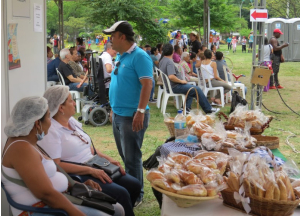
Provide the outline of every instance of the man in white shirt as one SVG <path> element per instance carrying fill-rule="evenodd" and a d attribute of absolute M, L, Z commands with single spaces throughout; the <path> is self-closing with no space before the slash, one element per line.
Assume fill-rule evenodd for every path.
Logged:
<path fill-rule="evenodd" d="M 113 51 L 111 42 L 108 42 L 106 45 L 106 49 L 99 58 L 101 58 L 103 63 L 104 77 L 104 79 L 110 77 L 111 75 L 111 73 L 114 67 L 114 64 L 112 60 L 114 56 L 115 57 L 117 53 L 118 52 L 114 50 Z M 109 85 L 110 85 L 110 81 L 105 84 L 106 90 L 107 95 L 108 95 Z"/>

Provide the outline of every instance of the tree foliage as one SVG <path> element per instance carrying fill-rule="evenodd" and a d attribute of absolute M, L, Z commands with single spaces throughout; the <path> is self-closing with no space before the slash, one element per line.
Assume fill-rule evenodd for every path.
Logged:
<path fill-rule="evenodd" d="M 285 18 L 289 18 L 300 17 L 300 1 L 298 0 L 268 0 L 267 3 L 267 8 L 269 11 L 269 18 L 278 17 Z M 289 13 L 287 13 L 287 8 L 289 8 Z"/>
<path fill-rule="evenodd" d="M 85 0 L 85 5 L 91 8 L 91 11 L 89 19 L 92 23 L 100 24 L 106 27 L 110 26 L 114 23 L 121 20 L 126 20 L 134 25 L 134 31 L 142 36 L 143 40 L 143 43 L 155 44 L 159 42 L 164 42 L 166 35 L 166 30 L 159 24 L 155 22 L 155 16 L 156 12 L 152 4 L 157 1 L 137 0 L 114 0 L 110 1 L 104 0 L 99 0 L 95 1 Z"/>
<path fill-rule="evenodd" d="M 200 32 L 200 29 L 203 25 L 203 0 L 175 0 L 171 2 L 173 14 L 176 15 L 174 18 L 176 20 L 176 24 L 180 27 L 185 27 L 189 26 L 191 28 Z M 235 28 L 239 27 L 240 23 L 239 18 L 239 8 L 236 6 L 230 4 L 226 4 L 224 0 L 209 0 L 211 27 L 217 30 L 225 32 L 229 32 Z"/>

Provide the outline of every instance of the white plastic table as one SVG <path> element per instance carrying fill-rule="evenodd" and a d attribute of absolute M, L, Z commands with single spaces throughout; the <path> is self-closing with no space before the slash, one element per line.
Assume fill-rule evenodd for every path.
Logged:
<path fill-rule="evenodd" d="M 210 200 L 201 202 L 198 204 L 194 206 L 187 208 L 181 208 L 176 205 L 172 200 L 165 195 L 163 195 L 163 202 L 161 210 L 161 216 L 244 216 L 248 214 L 233 209 L 225 206 L 224 207 L 222 199 L 217 198 L 217 199 Z M 300 210 L 298 207 L 294 212 L 293 216 L 300 216 Z"/>

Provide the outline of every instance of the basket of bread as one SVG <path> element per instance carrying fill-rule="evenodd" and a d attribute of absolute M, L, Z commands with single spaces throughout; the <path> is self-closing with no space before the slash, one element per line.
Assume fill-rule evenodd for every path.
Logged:
<path fill-rule="evenodd" d="M 269 127 L 270 122 L 272 121 L 273 117 L 268 117 L 263 114 L 260 110 L 248 110 L 247 106 L 238 105 L 234 111 L 228 117 L 222 112 L 218 113 L 220 120 L 222 115 L 227 121 L 224 124 L 226 130 L 234 130 L 235 127 L 244 128 L 246 123 L 250 123 L 251 127 L 250 131 L 251 135 L 259 135 L 263 133 L 265 129 Z"/>
<path fill-rule="evenodd" d="M 164 122 L 168 129 L 171 137 L 175 137 L 175 130 L 174 121 L 174 117 L 170 117 L 170 115 L 171 114 L 168 113 L 164 114 Z"/>
<path fill-rule="evenodd" d="M 227 173 L 227 177 L 223 177 L 229 187 L 221 191 L 224 205 L 257 215 L 262 216 L 270 215 L 275 216 L 285 216 L 292 215 L 294 210 L 298 205 L 300 201 L 297 192 L 295 196 L 294 189 L 287 174 L 282 167 L 278 167 L 275 162 L 275 158 L 270 149 L 261 146 L 256 148 L 267 151 L 272 160 L 273 170 L 269 168 L 269 164 L 254 151 L 247 155 L 233 149 L 229 152 L 231 156 L 228 162 L 230 169 Z M 297 188 L 295 183 L 295 190 Z"/>
<path fill-rule="evenodd" d="M 224 181 L 223 176 L 227 165 L 228 155 L 218 152 L 209 152 L 201 150 L 195 157 L 192 157 L 178 153 L 171 152 L 167 158 L 159 158 L 159 165 L 157 169 L 151 169 L 147 174 L 146 178 L 150 181 L 153 188 L 169 197 L 171 199 L 180 207 L 190 207 L 202 201 L 218 198 L 218 192 L 228 187 Z"/>

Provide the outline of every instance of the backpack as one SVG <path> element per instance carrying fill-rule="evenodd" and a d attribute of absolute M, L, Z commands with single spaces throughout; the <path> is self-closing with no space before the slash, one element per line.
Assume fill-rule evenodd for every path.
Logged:
<path fill-rule="evenodd" d="M 238 104 L 240 104 L 244 105 L 244 106 L 248 104 L 246 100 L 242 97 L 241 97 L 237 91 L 235 91 L 232 93 L 232 97 L 231 108 L 230 113 L 232 113 L 235 109 Z"/>

